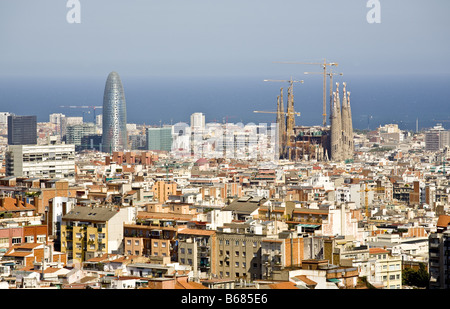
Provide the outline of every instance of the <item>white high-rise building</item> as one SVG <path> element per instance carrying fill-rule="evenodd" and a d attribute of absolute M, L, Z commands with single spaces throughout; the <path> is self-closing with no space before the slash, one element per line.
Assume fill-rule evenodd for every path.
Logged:
<path fill-rule="evenodd" d="M 0 112 L 0 126 L 3 127 L 7 127 L 8 117 L 8 116 L 12 115 L 14 115 L 8 112 Z"/>
<path fill-rule="evenodd" d="M 205 115 L 204 117 L 203 113 L 193 113 L 191 116 L 191 129 L 192 131 L 197 130 L 201 132 L 205 129 Z"/>
<path fill-rule="evenodd" d="M 75 145 L 65 144 L 55 144 L 53 145 L 10 145 L 6 153 L 5 160 L 6 176 L 26 177 L 37 177 L 60 178 L 72 178 L 75 174 Z"/>

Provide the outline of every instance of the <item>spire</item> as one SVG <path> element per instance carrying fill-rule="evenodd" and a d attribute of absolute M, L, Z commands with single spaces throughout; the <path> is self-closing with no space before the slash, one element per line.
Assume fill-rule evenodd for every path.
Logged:
<path fill-rule="evenodd" d="M 346 82 L 343 82 L 343 104 L 342 102 L 343 107 L 346 106 L 347 106 L 347 95 L 346 86 Z"/>
<path fill-rule="evenodd" d="M 336 83 L 336 90 L 333 94 L 333 106 L 331 118 L 331 129 L 330 146 L 330 150 L 331 160 L 338 161 L 342 159 L 342 141 L 341 143 L 342 137 L 342 122 L 340 110 L 339 89 L 339 83 Z"/>
<path fill-rule="evenodd" d="M 347 83 L 343 82 L 343 92 L 342 111 L 341 115 L 342 121 L 342 155 L 344 160 L 348 159 L 349 149 L 349 119 L 347 101 L 346 88 L 346 84 Z"/>
<path fill-rule="evenodd" d="M 277 114 L 278 138 L 279 142 L 278 141 L 279 149 L 279 156 L 280 158 L 284 158 L 285 154 L 286 134 L 286 119 L 284 110 L 283 93 L 283 88 L 280 89 L 280 94 L 277 98 L 277 109 L 278 107 Z"/>
<path fill-rule="evenodd" d="M 348 123 L 348 133 L 349 143 L 348 152 L 348 156 L 351 160 L 353 158 L 354 146 L 353 132 L 352 119 L 351 109 L 350 102 L 350 92 L 347 92 L 347 103 Z"/>

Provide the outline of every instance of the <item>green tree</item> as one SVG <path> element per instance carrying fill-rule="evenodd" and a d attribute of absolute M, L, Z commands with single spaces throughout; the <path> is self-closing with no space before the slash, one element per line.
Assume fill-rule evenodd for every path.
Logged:
<path fill-rule="evenodd" d="M 415 270 L 411 268 L 407 268 L 403 270 L 402 275 L 402 283 L 403 285 L 414 286 L 420 288 L 426 288 L 428 287 L 429 279 L 429 274 L 424 263 L 420 263 L 419 265 L 419 269 Z"/>

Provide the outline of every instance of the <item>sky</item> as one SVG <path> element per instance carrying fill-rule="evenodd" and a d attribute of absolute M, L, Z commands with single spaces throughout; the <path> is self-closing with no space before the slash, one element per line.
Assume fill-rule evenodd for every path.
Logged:
<path fill-rule="evenodd" d="M 277 62 L 337 62 L 338 68 L 347 74 L 381 75 L 386 74 L 448 74 L 450 45 L 448 38 L 450 0 L 379 0 L 381 23 L 367 22 L 368 0 L 168 0 L 80 0 L 80 23 L 68 23 L 66 16 L 71 9 L 65 6 L 69 0 L 0 0 L 0 77 L 23 76 L 54 76 L 85 77 L 101 76 L 103 80 L 113 69 L 123 76 L 270 76 L 274 78 L 305 71 L 317 71 L 319 67 L 290 64 L 281 64 Z"/>

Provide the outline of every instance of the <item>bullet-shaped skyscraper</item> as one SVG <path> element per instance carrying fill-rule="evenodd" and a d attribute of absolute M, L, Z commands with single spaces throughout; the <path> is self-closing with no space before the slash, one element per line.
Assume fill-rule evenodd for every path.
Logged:
<path fill-rule="evenodd" d="M 127 148 L 126 113 L 126 103 L 123 86 L 120 78 L 117 72 L 111 72 L 108 76 L 105 87 L 103 102 L 103 116 L 102 123 L 103 127 L 102 138 L 102 151 L 110 153 L 114 151 L 121 151 Z"/>

